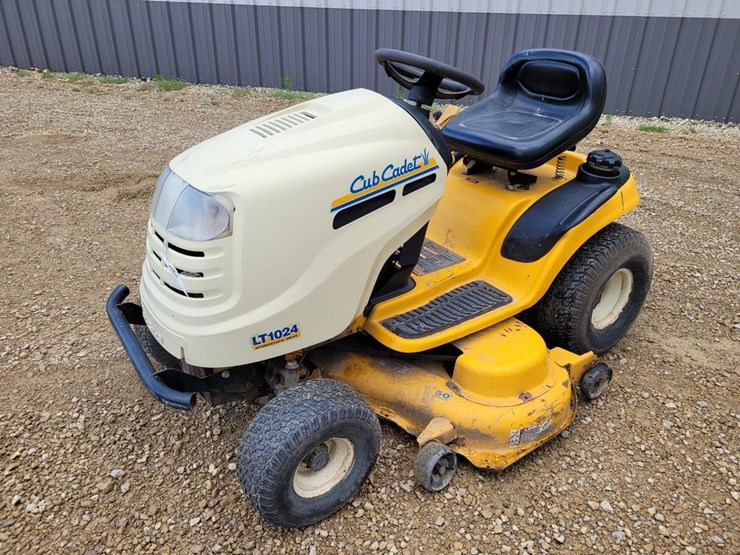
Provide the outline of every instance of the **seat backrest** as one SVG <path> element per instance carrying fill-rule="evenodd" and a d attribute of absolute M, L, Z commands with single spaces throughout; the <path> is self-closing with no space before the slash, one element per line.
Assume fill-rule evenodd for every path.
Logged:
<path fill-rule="evenodd" d="M 560 107 L 566 111 L 579 110 L 590 119 L 599 119 L 606 97 L 606 78 L 604 68 L 600 61 L 589 55 L 577 52 L 551 49 L 534 49 L 520 52 L 511 57 L 503 68 L 494 94 L 508 93 L 517 96 L 518 103 L 527 104 L 527 100 L 537 104 L 546 103 L 550 109 Z"/>
<path fill-rule="evenodd" d="M 533 60 L 526 62 L 519 67 L 519 71 L 516 77 L 519 86 L 531 94 L 538 95 L 544 95 L 554 99 L 565 100 L 572 98 L 581 91 L 581 84 L 578 69 L 574 66 L 562 62 L 550 60 Z"/>

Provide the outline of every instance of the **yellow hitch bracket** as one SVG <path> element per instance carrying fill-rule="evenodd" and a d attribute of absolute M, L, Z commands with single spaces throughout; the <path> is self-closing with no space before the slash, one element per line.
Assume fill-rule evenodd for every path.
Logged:
<path fill-rule="evenodd" d="M 457 439 L 457 433 L 452 423 L 446 418 L 437 416 L 431 420 L 417 438 L 417 441 L 420 447 L 424 447 L 428 443 L 432 441 L 436 441 L 443 444 L 447 444 Z"/>
<path fill-rule="evenodd" d="M 566 369 L 570 375 L 571 381 L 574 385 L 579 385 L 581 381 L 583 374 L 593 366 L 597 359 L 596 355 L 590 351 L 582 355 L 578 355 L 558 347 L 556 347 L 550 350 L 550 355 L 556 364 Z"/>
<path fill-rule="evenodd" d="M 452 119 L 458 115 L 460 111 L 460 107 L 455 105 L 450 104 L 445 107 L 439 119 L 434 123 L 437 127 L 442 128 Z"/>

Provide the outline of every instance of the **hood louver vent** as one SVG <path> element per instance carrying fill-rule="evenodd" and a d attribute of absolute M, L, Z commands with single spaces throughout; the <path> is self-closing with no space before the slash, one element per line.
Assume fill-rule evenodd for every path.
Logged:
<path fill-rule="evenodd" d="M 252 132 L 265 139 L 283 132 L 302 124 L 310 121 L 316 118 L 316 115 L 306 111 L 302 111 L 278 117 L 261 123 L 251 128 Z"/>

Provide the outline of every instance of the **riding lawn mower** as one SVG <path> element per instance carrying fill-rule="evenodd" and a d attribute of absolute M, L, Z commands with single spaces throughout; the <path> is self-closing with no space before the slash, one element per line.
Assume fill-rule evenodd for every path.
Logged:
<path fill-rule="evenodd" d="M 239 442 L 236 473 L 247 497 L 265 520 L 286 527 L 307 526 L 331 515 L 355 496 L 375 463 L 382 442 L 378 417 L 389 420 L 416 437 L 420 448 L 413 469 L 422 487 L 437 492 L 451 483 L 460 456 L 481 469 L 501 470 L 561 433 L 574 419 L 578 390 L 585 401 L 600 397 L 612 380 L 612 369 L 595 358 L 613 347 L 627 332 L 645 301 L 652 275 L 652 252 L 643 234 L 614 222 L 639 204 L 636 182 L 617 154 L 606 149 L 580 154 L 575 146 L 598 124 L 606 96 L 606 74 L 600 61 L 582 53 L 545 49 L 522 51 L 506 62 L 494 93 L 461 111 L 448 107 L 440 117 L 429 116 L 434 100 L 456 100 L 485 91 L 480 79 L 447 64 L 399 50 L 381 49 L 374 56 L 388 75 L 409 92 L 405 100 L 359 89 L 319 97 L 247 123 L 197 145 L 176 156 L 161 174 L 152 200 L 138 303 L 125 302 L 130 289 L 120 284 L 108 298 L 108 316 L 144 387 L 167 406 L 189 411 L 199 393 L 212 405 L 241 399 L 262 406 Z"/>

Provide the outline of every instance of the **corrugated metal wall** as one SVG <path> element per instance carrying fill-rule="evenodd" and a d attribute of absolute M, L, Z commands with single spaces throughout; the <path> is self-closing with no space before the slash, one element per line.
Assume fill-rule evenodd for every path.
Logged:
<path fill-rule="evenodd" d="M 0 65 L 145 77 L 160 73 L 198 83 L 279 87 L 287 76 L 297 89 L 328 92 L 363 86 L 391 94 L 396 88 L 372 61 L 372 52 L 382 46 L 411 50 L 456 65 L 479 76 L 492 88 L 503 63 L 512 53 L 526 48 L 551 47 L 580 50 L 598 56 L 606 66 L 609 84 L 606 113 L 655 116 L 662 115 L 736 122 L 740 120 L 740 31 L 740 19 L 723 15 L 725 4 L 719 0 L 712 16 L 690 14 L 685 0 L 676 2 L 685 11 L 645 10 L 646 15 L 612 15 L 585 8 L 583 2 L 571 10 L 521 10 L 516 13 L 467 8 L 475 3 L 456 2 L 458 9 L 449 11 L 406 10 L 404 2 L 394 2 L 399 7 L 378 9 L 379 1 L 353 2 L 354 8 L 331 7 L 349 2 L 296 2 L 229 0 L 154 1 L 136 0 L 0 0 Z"/>

